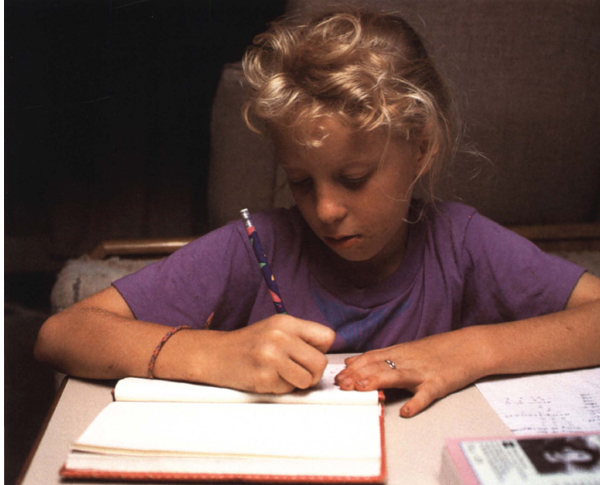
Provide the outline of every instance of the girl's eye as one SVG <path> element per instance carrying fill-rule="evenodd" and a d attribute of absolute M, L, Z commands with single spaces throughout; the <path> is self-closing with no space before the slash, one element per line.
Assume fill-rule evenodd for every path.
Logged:
<path fill-rule="evenodd" d="M 294 180 L 288 179 L 288 184 L 293 188 L 299 188 L 303 189 L 310 188 L 312 184 L 312 180 L 311 178 L 308 178 L 299 180 Z"/>
<path fill-rule="evenodd" d="M 342 184 L 349 188 L 354 189 L 360 188 L 370 177 L 370 173 L 363 176 L 357 177 L 342 177 L 341 180 Z"/>

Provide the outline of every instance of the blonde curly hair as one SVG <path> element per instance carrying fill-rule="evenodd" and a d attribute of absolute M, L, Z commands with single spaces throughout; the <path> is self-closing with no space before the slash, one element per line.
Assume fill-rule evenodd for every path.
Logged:
<path fill-rule="evenodd" d="M 243 109 L 244 118 L 250 129 L 259 133 L 270 132 L 277 128 L 297 128 L 327 116 L 333 116 L 358 131 L 386 130 L 390 137 L 427 140 L 426 159 L 423 171 L 434 175 L 439 169 L 440 161 L 450 157 L 455 152 L 455 115 L 452 101 L 445 83 L 432 61 L 418 35 L 406 21 L 396 15 L 353 10 L 325 14 L 307 23 L 296 22 L 292 19 L 283 19 L 273 22 L 265 33 L 258 35 L 245 54 L 243 60 L 247 96 Z M 297 142 L 318 146 L 328 134 L 295 130 L 296 135 L 305 134 Z"/>

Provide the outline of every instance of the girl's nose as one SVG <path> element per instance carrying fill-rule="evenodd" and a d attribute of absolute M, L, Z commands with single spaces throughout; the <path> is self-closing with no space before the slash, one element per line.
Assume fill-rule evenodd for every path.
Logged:
<path fill-rule="evenodd" d="M 347 213 L 347 209 L 341 198 L 336 196 L 334 193 L 325 189 L 316 194 L 316 213 L 319 220 L 325 224 L 333 224 L 343 219 Z"/>

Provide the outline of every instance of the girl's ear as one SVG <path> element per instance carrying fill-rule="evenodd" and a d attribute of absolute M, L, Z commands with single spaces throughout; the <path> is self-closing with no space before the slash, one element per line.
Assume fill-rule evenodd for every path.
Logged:
<path fill-rule="evenodd" d="M 415 176 L 419 178 L 424 175 L 429 171 L 431 163 L 431 158 L 429 155 L 429 140 L 425 138 L 421 138 L 416 141 L 415 153 L 416 159 L 415 172 Z"/>
<path fill-rule="evenodd" d="M 438 151 L 438 147 L 432 147 L 430 139 L 424 138 L 420 138 L 416 143 L 416 155 L 415 176 L 420 177 L 428 173 L 431 168 L 433 162 Z"/>

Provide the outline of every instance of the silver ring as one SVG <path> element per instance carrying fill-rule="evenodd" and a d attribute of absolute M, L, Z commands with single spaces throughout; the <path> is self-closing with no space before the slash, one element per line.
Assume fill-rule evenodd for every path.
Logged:
<path fill-rule="evenodd" d="M 394 362 L 390 360 L 386 359 L 385 361 L 392 370 L 395 370 L 396 368 L 396 366 Z"/>

